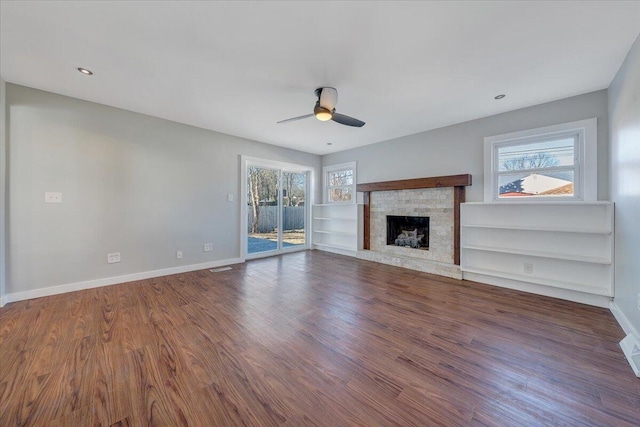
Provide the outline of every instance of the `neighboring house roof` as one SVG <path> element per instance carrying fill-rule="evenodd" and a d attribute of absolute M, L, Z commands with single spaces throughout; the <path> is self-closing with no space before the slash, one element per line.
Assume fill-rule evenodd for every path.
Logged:
<path fill-rule="evenodd" d="M 510 197 L 529 196 L 533 196 L 534 194 L 527 193 L 521 192 L 503 192 L 505 193 L 500 193 L 500 197 Z"/>
<path fill-rule="evenodd" d="M 514 181 L 500 187 L 500 197 L 511 196 L 520 196 L 548 194 L 548 195 L 563 194 L 573 194 L 573 183 L 561 179 L 535 173 Z M 562 192 L 553 192 L 557 190 Z"/>
<path fill-rule="evenodd" d="M 560 187 L 558 187 L 538 194 L 547 195 L 573 195 L 574 193 L 574 185 L 573 183 L 569 183 Z"/>

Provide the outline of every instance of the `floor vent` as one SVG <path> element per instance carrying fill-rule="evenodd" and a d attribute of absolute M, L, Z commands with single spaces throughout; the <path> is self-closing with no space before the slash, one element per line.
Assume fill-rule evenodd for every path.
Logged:
<path fill-rule="evenodd" d="M 210 272 L 214 273 L 221 272 L 231 270 L 233 269 L 230 267 L 219 267 L 221 268 L 210 269 Z"/>
<path fill-rule="evenodd" d="M 620 343 L 620 346 L 624 353 L 636 376 L 640 378 L 640 345 L 633 334 L 629 333 Z"/>

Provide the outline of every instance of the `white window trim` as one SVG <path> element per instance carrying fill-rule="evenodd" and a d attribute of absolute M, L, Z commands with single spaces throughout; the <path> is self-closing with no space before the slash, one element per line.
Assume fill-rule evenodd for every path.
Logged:
<path fill-rule="evenodd" d="M 342 164 L 331 165 L 323 167 L 323 203 L 330 204 L 341 204 L 356 203 L 357 196 L 356 191 L 357 176 L 356 175 L 356 163 L 354 160 L 353 162 L 341 163 Z M 328 173 L 345 170 L 351 169 L 353 172 L 352 195 L 352 200 L 347 202 L 335 201 L 330 201 L 328 197 Z"/>
<path fill-rule="evenodd" d="M 520 203 L 527 202 L 533 203 L 555 201 L 586 201 L 590 202 L 597 201 L 597 117 L 583 120 L 527 130 L 492 136 L 484 138 L 484 202 L 512 203 L 516 202 Z M 498 198 L 497 161 L 497 147 L 502 145 L 523 142 L 538 138 L 542 139 L 575 131 L 579 137 L 576 146 L 576 163 L 574 179 L 574 196 L 562 197 Z"/>

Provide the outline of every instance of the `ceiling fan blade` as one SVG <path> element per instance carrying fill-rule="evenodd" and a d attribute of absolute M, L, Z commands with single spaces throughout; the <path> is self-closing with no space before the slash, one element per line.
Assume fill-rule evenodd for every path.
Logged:
<path fill-rule="evenodd" d="M 333 111 L 337 103 L 338 98 L 336 89 L 331 87 L 322 87 L 320 93 L 319 98 L 320 106 L 330 111 Z"/>
<path fill-rule="evenodd" d="M 333 113 L 332 120 L 338 123 L 349 126 L 357 127 L 361 127 L 365 125 L 365 122 L 342 114 L 337 113 Z"/>
<path fill-rule="evenodd" d="M 283 123 L 300 120 L 303 119 L 314 116 L 313 112 L 312 114 L 309 114 L 292 118 L 287 119 L 276 122 L 279 123 Z"/>

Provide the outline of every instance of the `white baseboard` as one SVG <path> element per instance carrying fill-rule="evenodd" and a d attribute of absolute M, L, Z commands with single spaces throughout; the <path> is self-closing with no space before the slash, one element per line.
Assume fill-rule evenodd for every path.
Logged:
<path fill-rule="evenodd" d="M 617 321 L 627 336 L 620 342 L 620 346 L 629 364 L 637 377 L 640 377 L 640 357 L 638 354 L 638 348 L 640 348 L 640 333 L 613 300 L 610 305 L 610 310 Z"/>
<path fill-rule="evenodd" d="M 514 280 L 485 275 L 476 273 L 463 272 L 463 279 L 521 291 L 541 295 L 567 300 L 584 304 L 605 308 L 609 308 L 612 301 L 611 297 L 585 293 L 526 282 L 522 282 Z"/>
<path fill-rule="evenodd" d="M 13 302 L 30 299 L 93 288 L 129 282 L 199 270 L 214 268 L 234 264 L 242 263 L 246 260 L 242 258 L 229 259 L 169 268 L 126 275 L 99 279 L 49 287 L 6 294 L 2 300 L 2 305 Z"/>
<path fill-rule="evenodd" d="M 640 341 L 630 332 L 619 344 L 623 352 L 635 375 L 640 378 Z"/>
<path fill-rule="evenodd" d="M 5 299 L 4 295 L 3 295 L 1 296 L 0 297 L 0 308 L 4 306 L 6 302 Z"/>
<path fill-rule="evenodd" d="M 609 306 L 610 310 L 615 318 L 622 328 L 626 335 L 633 334 L 636 338 L 636 339 L 640 341 L 640 331 L 637 330 L 631 322 L 626 316 L 620 309 L 614 301 L 612 301 Z"/>

